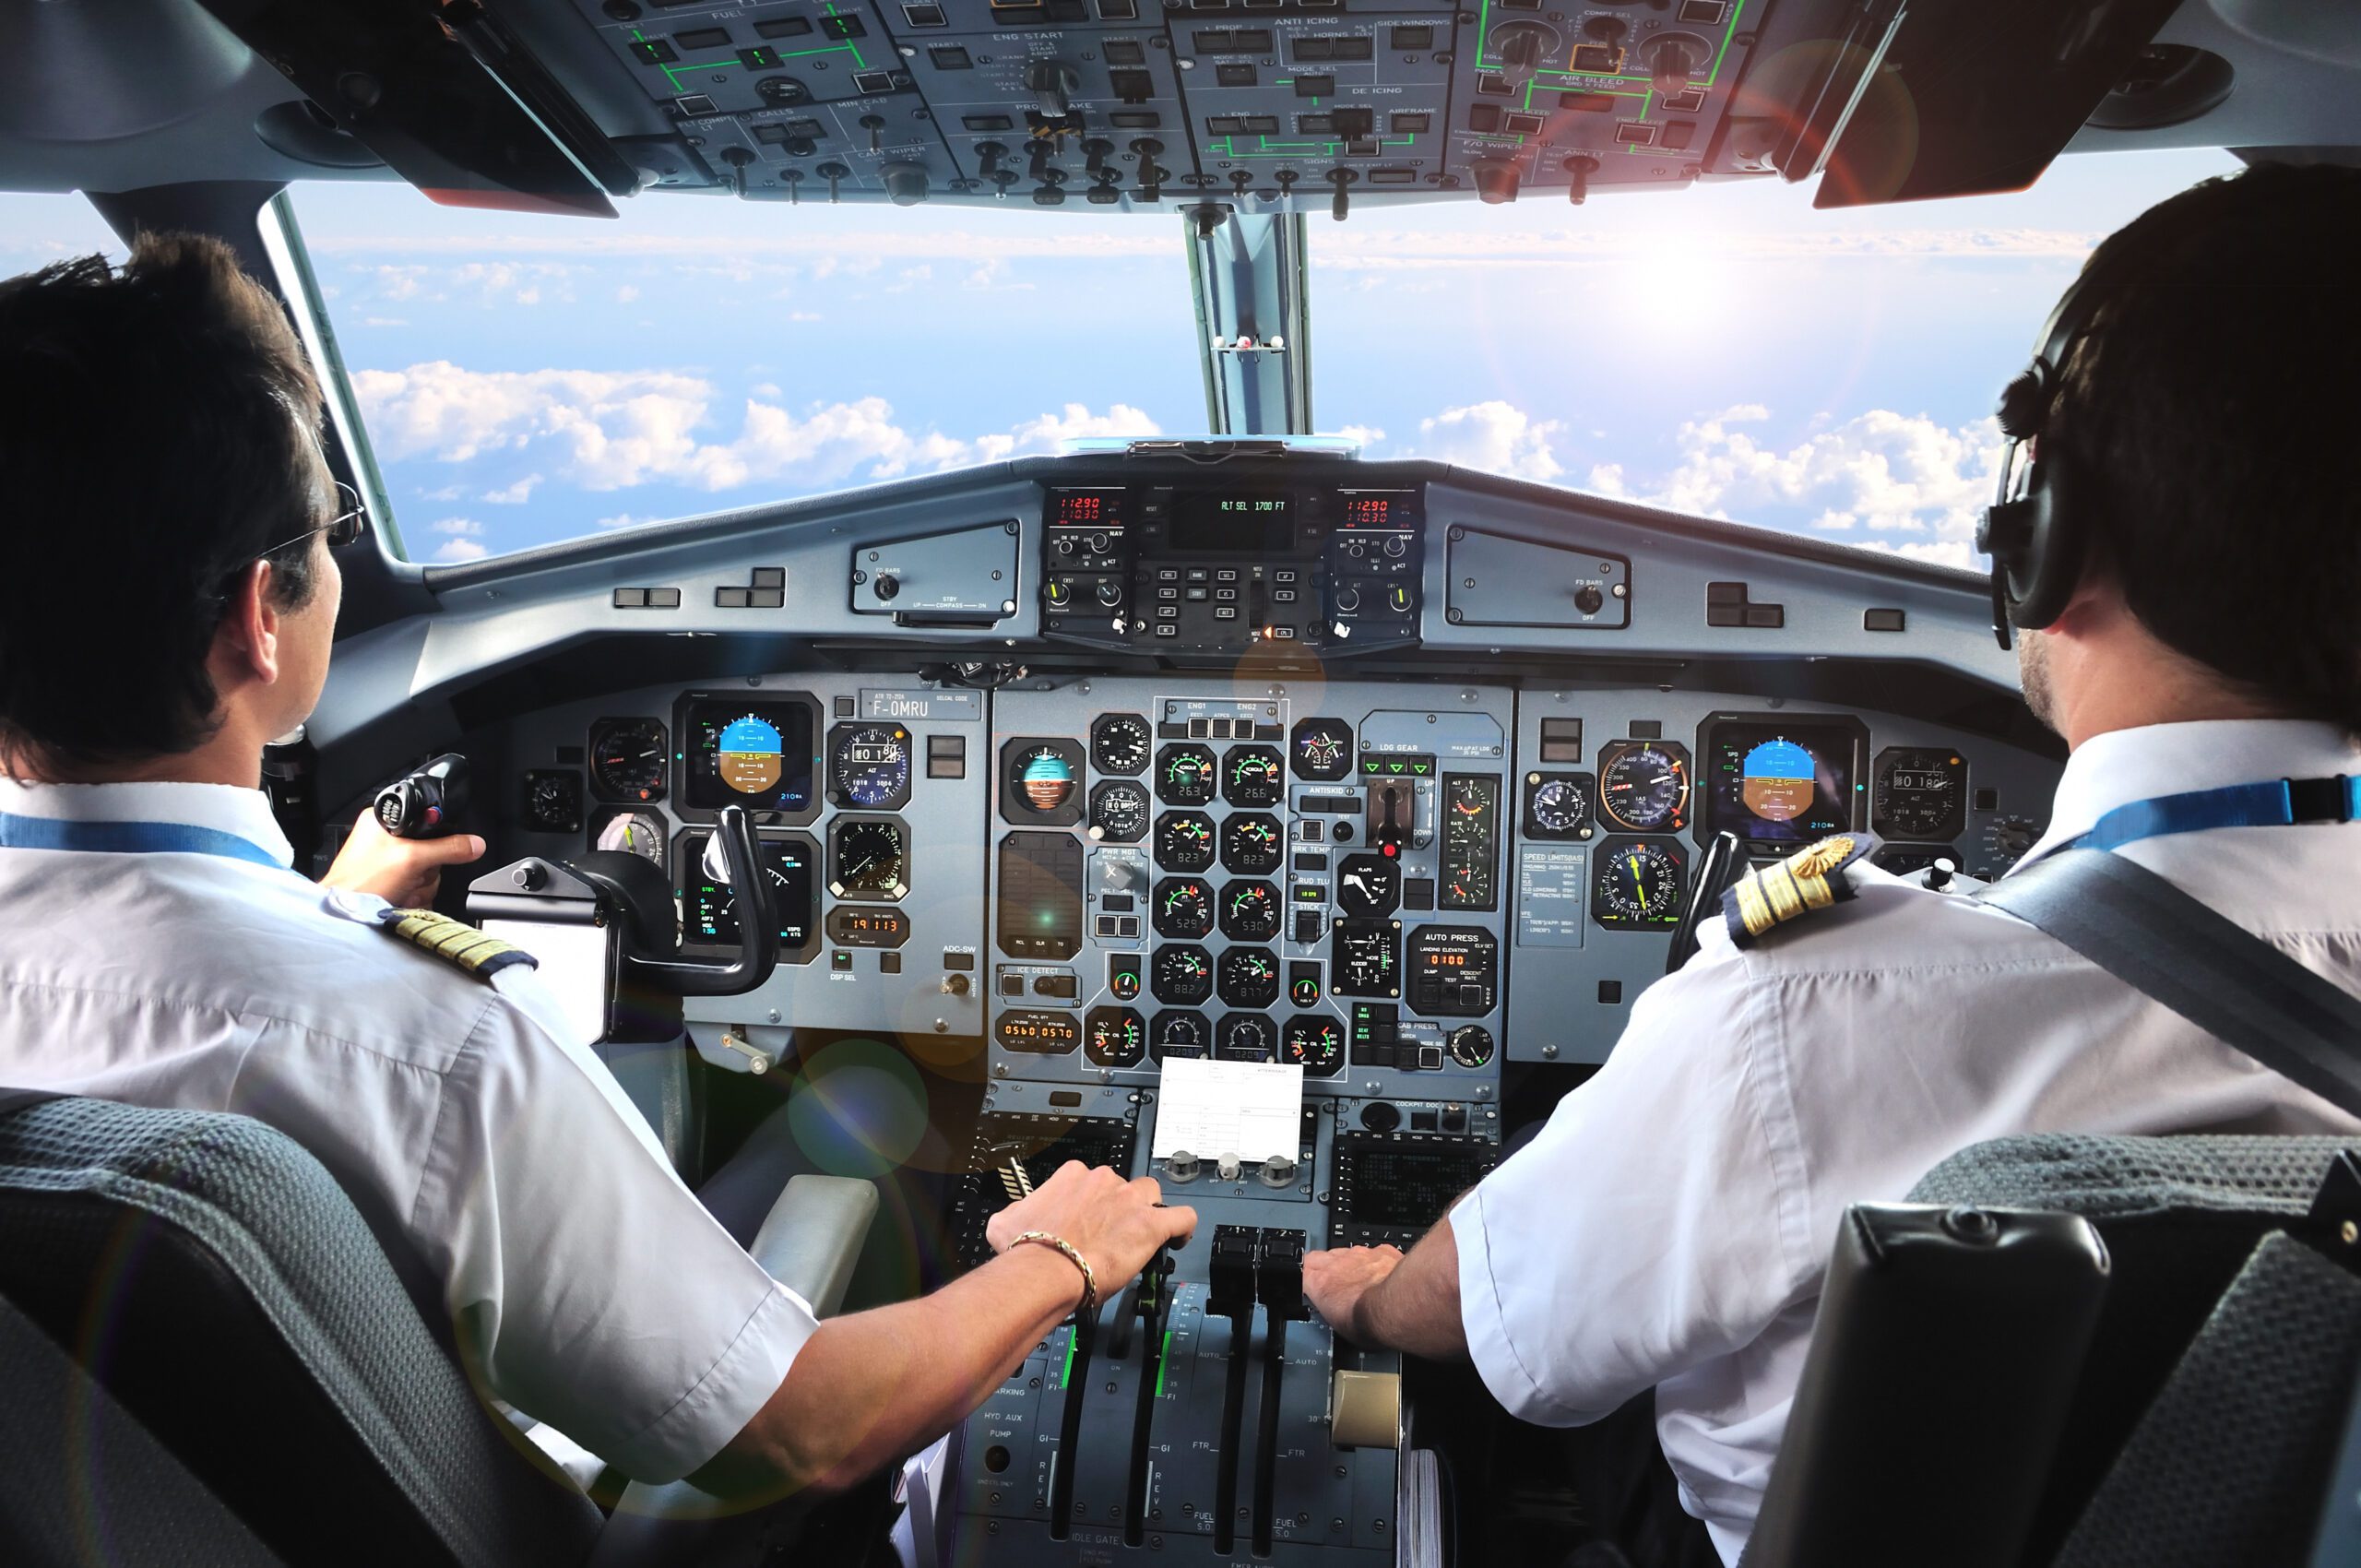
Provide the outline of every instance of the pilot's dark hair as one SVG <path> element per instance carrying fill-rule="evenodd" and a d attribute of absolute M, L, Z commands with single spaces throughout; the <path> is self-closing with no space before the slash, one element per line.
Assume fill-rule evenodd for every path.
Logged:
<path fill-rule="evenodd" d="M 2361 410 L 2361 168 L 2266 165 L 2203 183 L 2156 206 L 2105 242 L 2092 267 L 2130 253 L 2072 353 L 2044 437 L 2072 452 L 2094 560 L 2116 576 L 2130 611 L 2157 639 L 2266 704 L 2361 732 L 2361 493 L 2353 476 Z"/>
<path fill-rule="evenodd" d="M 0 282 L 0 540 L 9 570 L 0 614 L 0 772 L 35 768 L 64 778 L 190 750 L 217 731 L 219 698 L 206 663 L 232 579 L 267 552 L 279 606 L 301 609 L 317 587 L 307 527 L 320 521 L 314 445 L 322 406 L 318 386 L 282 306 L 211 236 L 142 234 L 119 269 L 93 254 Z"/>

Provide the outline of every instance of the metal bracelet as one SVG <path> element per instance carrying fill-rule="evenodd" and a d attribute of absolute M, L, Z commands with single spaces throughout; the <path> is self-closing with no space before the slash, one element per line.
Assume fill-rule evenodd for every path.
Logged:
<path fill-rule="evenodd" d="M 1095 1275 L 1091 1265 L 1074 1246 L 1061 1237 L 1046 1231 L 1031 1230 L 1014 1236 L 1007 1245 L 1010 1249 L 1022 1244 L 1032 1243 L 1051 1247 L 1071 1261 L 1083 1276 L 1085 1289 L 1078 1311 L 1086 1315 L 1095 1310 L 1097 1300 Z"/>

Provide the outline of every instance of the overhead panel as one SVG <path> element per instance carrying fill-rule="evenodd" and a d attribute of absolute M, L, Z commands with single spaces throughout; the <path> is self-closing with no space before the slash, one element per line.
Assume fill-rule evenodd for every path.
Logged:
<path fill-rule="evenodd" d="M 1770 0 L 1671 0 L 1545 6 L 1548 0 L 1361 0 L 1235 5 L 1227 0 L 794 0 L 743 6 L 572 0 L 723 184 L 753 199 L 1015 201 L 1040 207 L 1156 207 L 1210 196 L 1241 209 L 1348 212 L 1354 201 L 1475 194 L 1497 203 L 1541 190 L 1582 199 L 1594 187 L 1686 184 L 1705 169 L 1764 168 L 1752 149 L 1725 153 L 1717 140 Z M 1778 11 L 1781 40 L 1832 31 L 1846 7 L 1833 0 L 1786 0 Z M 1756 102 L 1748 122 L 1777 125 L 1779 104 Z"/>

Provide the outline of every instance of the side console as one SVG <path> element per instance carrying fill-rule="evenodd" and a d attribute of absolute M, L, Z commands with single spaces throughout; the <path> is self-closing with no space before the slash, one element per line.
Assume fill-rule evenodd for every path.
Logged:
<path fill-rule="evenodd" d="M 1421 488 L 1209 484 L 1054 488 L 1046 493 L 1040 593 L 1043 634 L 1051 640 L 1168 654 L 1236 653 L 1263 643 L 1357 651 L 1411 645 L 1417 641 L 1425 551 L 1425 510 Z"/>

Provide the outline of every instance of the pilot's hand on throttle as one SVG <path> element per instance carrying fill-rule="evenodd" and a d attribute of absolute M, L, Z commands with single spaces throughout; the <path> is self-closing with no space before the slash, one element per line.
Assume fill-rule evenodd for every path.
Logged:
<path fill-rule="evenodd" d="M 455 835 L 440 838 L 405 839 L 387 834 L 372 812 L 363 811 L 326 874 L 321 879 L 324 885 L 355 892 L 375 894 L 399 909 L 430 907 L 438 890 L 442 867 L 474 861 L 485 853 L 485 840 L 473 835 Z"/>
<path fill-rule="evenodd" d="M 1304 1297 L 1323 1321 L 1339 1333 L 1352 1335 L 1359 1304 L 1369 1290 L 1389 1277 L 1404 1259 L 1404 1253 L 1392 1245 L 1307 1252 L 1303 1261 Z"/>
<path fill-rule="evenodd" d="M 987 1239 L 997 1252 L 1005 1250 L 1015 1236 L 1034 1229 L 1059 1237 L 1074 1246 L 1091 1265 L 1099 1298 L 1107 1301 L 1134 1278 L 1162 1243 L 1184 1240 L 1193 1232 L 1197 1217 L 1192 1207 L 1160 1207 L 1160 1188 L 1152 1177 L 1127 1182 L 1114 1170 L 1068 1161 L 1027 1196 L 995 1214 L 987 1224 Z"/>

